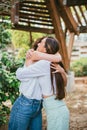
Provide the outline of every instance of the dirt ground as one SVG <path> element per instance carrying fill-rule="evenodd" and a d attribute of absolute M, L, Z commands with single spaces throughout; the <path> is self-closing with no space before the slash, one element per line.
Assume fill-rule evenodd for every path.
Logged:
<path fill-rule="evenodd" d="M 67 94 L 66 101 L 68 107 L 70 111 L 70 130 L 87 130 L 87 83 L 75 83 L 75 89 L 74 91 Z M 46 130 L 46 116 L 43 110 L 43 130 Z"/>

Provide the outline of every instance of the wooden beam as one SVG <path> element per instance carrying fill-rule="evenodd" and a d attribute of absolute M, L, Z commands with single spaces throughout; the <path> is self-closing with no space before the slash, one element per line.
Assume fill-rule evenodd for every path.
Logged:
<path fill-rule="evenodd" d="M 0 12 L 0 16 L 11 16 L 10 13 L 4 12 Z"/>
<path fill-rule="evenodd" d="M 63 0 L 64 5 L 71 6 L 77 6 L 75 5 L 79 6 L 77 5 L 83 5 L 87 4 L 87 0 Z"/>
<path fill-rule="evenodd" d="M 63 62 L 66 69 L 67 71 L 69 68 L 69 62 L 68 57 L 66 44 L 64 35 L 61 24 L 60 17 L 60 16 L 56 7 L 56 4 L 54 0 L 46 0 L 46 3 L 50 13 L 50 15 L 52 19 L 54 27 L 55 35 L 58 40 L 60 43 L 60 52 L 63 58 Z"/>
<path fill-rule="evenodd" d="M 32 32 L 37 32 L 49 34 L 54 34 L 54 29 L 43 28 L 35 27 L 30 27 L 28 26 L 15 24 L 13 28 L 12 26 L 12 29 L 25 31 Z"/>
<path fill-rule="evenodd" d="M 87 25 L 85 26 L 81 26 L 79 27 L 80 33 L 87 33 Z"/>
<path fill-rule="evenodd" d="M 66 25 L 66 26 L 70 31 L 71 32 L 75 32 L 73 33 L 78 34 L 78 30 L 77 29 L 78 25 L 73 17 L 73 16 L 69 7 L 63 5 L 63 1 L 61 0 L 56 0 L 56 3 L 57 9 L 64 21 Z"/>
<path fill-rule="evenodd" d="M 32 37 L 32 32 L 31 31 L 29 32 L 30 36 L 30 41 L 29 46 L 31 49 L 33 40 Z"/>

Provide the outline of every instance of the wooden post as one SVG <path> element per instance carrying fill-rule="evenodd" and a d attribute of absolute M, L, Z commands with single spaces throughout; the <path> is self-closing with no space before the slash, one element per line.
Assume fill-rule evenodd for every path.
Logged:
<path fill-rule="evenodd" d="M 70 64 L 72 50 L 74 39 L 75 34 L 74 33 L 70 33 L 70 38 L 69 42 L 68 51 L 69 62 Z"/>
<path fill-rule="evenodd" d="M 30 36 L 30 44 L 29 45 L 31 49 L 32 46 L 32 32 L 31 31 L 29 32 Z"/>
<path fill-rule="evenodd" d="M 17 24 L 19 21 L 19 2 L 17 0 L 15 3 L 15 0 L 12 0 L 12 4 L 11 13 L 11 20 L 13 24 Z"/>

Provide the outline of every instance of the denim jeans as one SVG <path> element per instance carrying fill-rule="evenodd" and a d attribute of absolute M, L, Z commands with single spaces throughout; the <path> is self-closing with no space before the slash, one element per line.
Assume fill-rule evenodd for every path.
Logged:
<path fill-rule="evenodd" d="M 29 99 L 22 95 L 15 101 L 15 102 L 12 108 L 10 115 L 9 123 L 8 128 L 8 130 L 42 130 L 42 120 L 41 105 L 42 107 L 41 102 L 43 101 L 34 99 Z"/>

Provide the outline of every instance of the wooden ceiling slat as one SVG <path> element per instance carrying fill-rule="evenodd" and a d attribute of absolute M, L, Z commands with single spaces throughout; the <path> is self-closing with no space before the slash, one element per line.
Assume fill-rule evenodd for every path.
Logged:
<path fill-rule="evenodd" d="M 43 19 L 36 17 L 32 17 L 24 15 L 21 16 L 20 14 L 20 18 L 31 20 L 39 21 L 44 22 L 45 22 L 49 23 L 47 22 L 52 23 L 52 20 L 48 19 Z"/>
<path fill-rule="evenodd" d="M 27 15 L 36 17 L 41 18 L 39 17 L 46 19 L 44 18 L 48 19 L 51 19 L 50 16 L 41 14 L 35 14 L 37 13 L 33 14 L 29 13 L 25 12 L 27 13 L 23 12 L 20 12 L 19 15 L 22 16 L 27 16 Z"/>
<path fill-rule="evenodd" d="M 40 23 L 36 21 L 30 21 L 23 19 L 19 19 L 19 22 L 22 22 L 31 24 L 35 24 L 45 26 L 51 26 L 52 27 L 53 26 L 51 22 L 51 24 L 44 23 Z"/>
<path fill-rule="evenodd" d="M 44 6 L 41 7 L 29 5 L 22 5 L 21 3 L 20 7 L 21 9 L 24 8 L 32 8 L 40 10 L 40 9 L 43 10 L 47 10 L 48 12 L 47 7 L 42 7 Z"/>
<path fill-rule="evenodd" d="M 82 23 L 79 16 L 77 11 L 75 7 L 73 7 L 73 9 L 76 15 L 78 21 L 81 26 L 82 24 Z"/>
<path fill-rule="evenodd" d="M 46 5 L 46 2 L 45 1 L 43 2 L 32 1 L 28 0 L 30 1 L 24 1 L 20 3 L 31 4 L 43 5 Z"/>
<path fill-rule="evenodd" d="M 21 25 L 16 25 L 12 28 L 15 29 L 20 30 L 24 30 L 25 32 L 25 30 L 29 32 L 29 31 L 34 32 L 39 32 L 44 33 L 53 34 L 54 32 L 54 30 L 52 29 L 44 28 L 32 27 Z"/>
<path fill-rule="evenodd" d="M 34 13 L 47 14 L 49 15 L 49 12 L 47 12 L 44 10 L 38 10 L 32 9 L 34 10 L 30 9 L 20 9 L 20 11 L 24 11 Z"/>
<path fill-rule="evenodd" d="M 80 5 L 79 7 L 79 11 L 80 10 L 83 18 L 86 24 L 87 24 L 87 21 L 84 14 L 82 9 Z"/>

